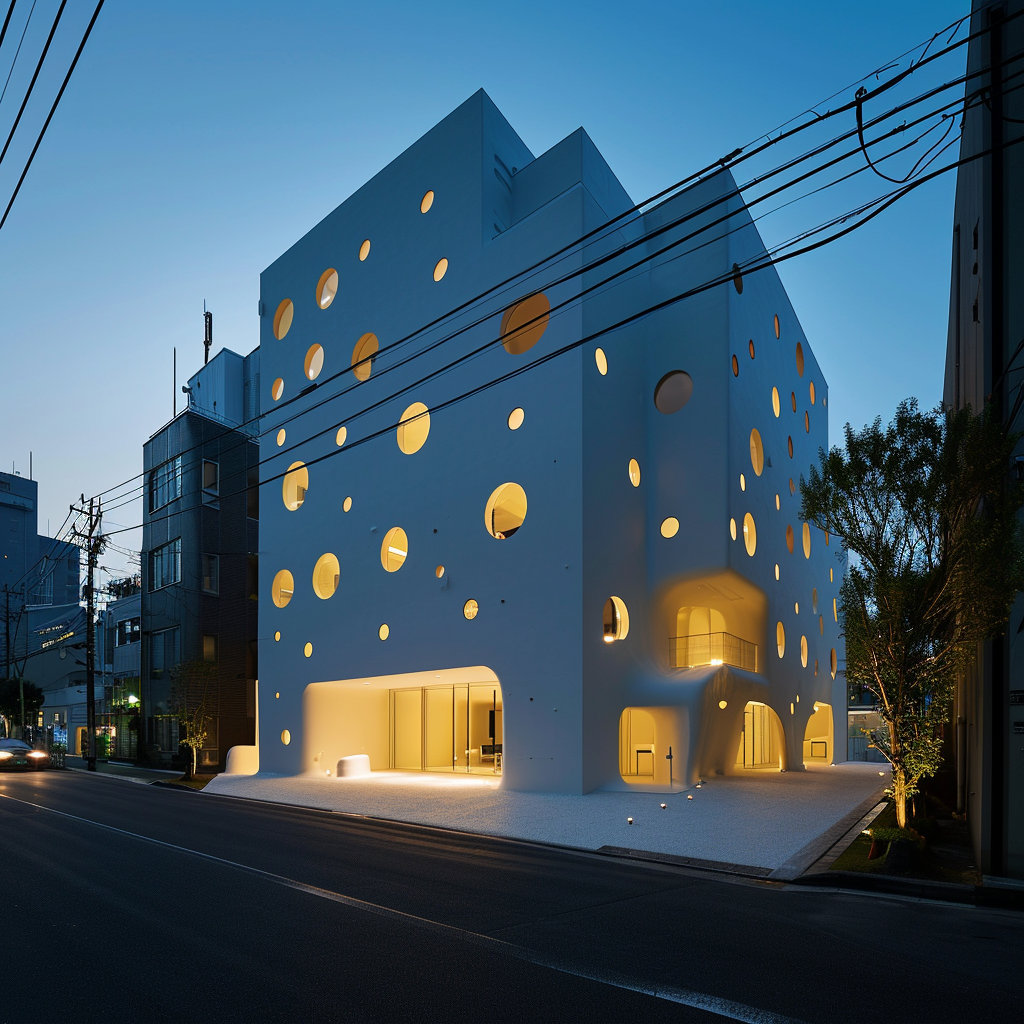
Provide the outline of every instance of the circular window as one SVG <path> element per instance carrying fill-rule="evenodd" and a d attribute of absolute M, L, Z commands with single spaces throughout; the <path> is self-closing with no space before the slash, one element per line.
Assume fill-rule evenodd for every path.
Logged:
<path fill-rule="evenodd" d="M 725 710 L 729 703 L 725 700 L 720 700 L 718 705 L 720 709 Z"/>
<path fill-rule="evenodd" d="M 830 583 L 834 583 L 834 575 L 833 568 L 830 567 L 829 573 Z"/>
<path fill-rule="evenodd" d="M 679 520 L 675 517 L 667 517 L 661 524 L 660 531 L 662 536 L 668 540 L 676 536 L 679 530 Z"/>
<path fill-rule="evenodd" d="M 304 502 L 306 493 L 308 489 L 308 470 L 300 460 L 291 464 L 283 479 L 282 486 L 282 494 L 285 507 L 290 511 L 298 510 Z"/>
<path fill-rule="evenodd" d="M 365 239 L 361 244 L 359 250 L 358 257 L 360 261 L 365 261 L 369 255 L 371 244 L 369 239 Z"/>
<path fill-rule="evenodd" d="M 734 354 L 731 361 L 732 365 L 732 370 L 734 377 L 738 377 L 739 370 L 739 366 L 738 359 Z"/>
<path fill-rule="evenodd" d="M 485 506 L 485 526 L 489 534 L 496 539 L 508 539 L 523 525 L 527 512 L 527 497 L 522 487 L 516 483 L 509 482 L 501 485 L 492 492 Z"/>
<path fill-rule="evenodd" d="M 801 636 L 800 643 L 800 655 L 802 667 L 806 668 L 808 663 L 808 644 L 806 636 Z"/>
<path fill-rule="evenodd" d="M 502 316 L 499 333 L 503 346 L 508 353 L 514 355 L 524 354 L 537 344 L 544 333 L 548 324 L 550 305 L 549 301 L 544 293 L 535 293 L 510 306 Z"/>
<path fill-rule="evenodd" d="M 599 347 L 595 351 L 595 358 L 597 369 L 602 376 L 607 374 L 608 370 L 608 364 L 606 355 L 603 349 Z"/>
<path fill-rule="evenodd" d="M 818 593 L 817 588 L 812 588 L 812 610 L 814 614 L 818 614 Z"/>
<path fill-rule="evenodd" d="M 777 387 L 773 387 L 772 392 L 772 403 L 773 413 L 777 419 L 780 415 L 781 409 L 779 393 Z"/>
<path fill-rule="evenodd" d="M 378 338 L 372 333 L 365 333 L 357 342 L 352 352 L 351 363 L 354 374 L 359 381 L 365 381 L 371 376 L 373 357 L 378 352 Z"/>
<path fill-rule="evenodd" d="M 609 643 L 626 638 L 629 630 L 629 620 L 628 611 L 625 604 L 619 597 L 611 596 L 606 601 L 603 608 L 603 640 Z"/>
<path fill-rule="evenodd" d="M 691 377 L 686 371 L 674 370 L 663 376 L 656 386 L 654 393 L 654 402 L 657 409 L 664 414 L 672 414 L 683 408 L 691 398 L 693 391 L 693 382 Z"/>
<path fill-rule="evenodd" d="M 735 518 L 730 518 L 729 523 L 729 529 L 731 538 L 734 542 L 737 538 L 737 529 L 736 522 Z"/>
<path fill-rule="evenodd" d="M 279 448 L 284 445 L 286 437 L 286 432 L 284 428 L 280 428 L 276 436 L 276 443 Z"/>
<path fill-rule="evenodd" d="M 756 527 L 752 516 L 749 512 L 745 514 L 743 522 L 743 534 L 745 547 L 749 556 L 753 556 L 756 549 Z"/>
<path fill-rule="evenodd" d="M 281 638 L 281 635 L 280 631 L 276 631 L 274 635 L 274 638 L 275 642 L 279 642 Z"/>
<path fill-rule="evenodd" d="M 430 416 L 427 407 L 421 402 L 416 402 L 409 406 L 402 414 L 396 433 L 397 442 L 400 449 L 404 454 L 413 454 L 419 451 L 425 443 L 429 434 L 430 426 Z"/>
<path fill-rule="evenodd" d="M 739 477 L 740 490 L 745 492 L 745 475 L 741 473 Z"/>
<path fill-rule="evenodd" d="M 294 307 L 291 299 L 284 299 L 278 306 L 273 319 L 273 332 L 276 339 L 282 340 L 287 334 L 292 324 L 294 312 Z"/>
<path fill-rule="evenodd" d="M 433 278 L 435 282 L 440 282 L 447 272 L 448 266 L 448 262 L 447 258 L 441 258 L 437 263 L 433 271 Z"/>
<path fill-rule="evenodd" d="M 336 436 L 336 443 L 339 448 L 344 445 L 347 438 L 347 428 L 343 426 L 338 429 Z"/>
<path fill-rule="evenodd" d="M 755 349 L 754 344 L 752 338 L 748 343 L 748 347 L 749 355 L 752 360 L 755 358 Z"/>
<path fill-rule="evenodd" d="M 794 482 L 791 477 L 789 480 L 789 487 L 791 495 L 795 495 L 795 486 Z"/>
<path fill-rule="evenodd" d="M 386 534 L 382 542 L 380 555 L 383 568 L 389 572 L 396 572 L 403 566 L 408 554 L 408 540 L 405 531 L 399 527 L 392 527 Z"/>
<path fill-rule="evenodd" d="M 764 456 L 762 439 L 758 430 L 755 428 L 751 430 L 749 442 L 750 455 L 752 466 L 756 476 L 761 476 L 764 466 Z"/>
<path fill-rule="evenodd" d="M 791 392 L 791 404 L 792 410 L 795 414 L 797 410 L 797 403 L 796 399 L 795 392 Z"/>
<path fill-rule="evenodd" d="M 837 657 L 836 650 L 832 647 L 830 654 L 830 669 L 831 677 L 835 679 L 837 672 Z"/>
<path fill-rule="evenodd" d="M 791 525 L 787 524 L 786 531 L 786 543 L 788 551 L 792 554 L 794 550 L 794 533 Z"/>
<path fill-rule="evenodd" d="M 390 632 L 390 628 L 386 622 L 379 627 L 378 631 L 378 635 L 380 640 L 384 641 L 388 639 Z"/>
<path fill-rule="evenodd" d="M 350 511 L 352 507 L 352 500 L 351 496 L 347 496 L 344 500 L 342 505 L 343 511 L 346 513 Z"/>
<path fill-rule="evenodd" d="M 294 593 L 294 579 L 292 573 L 286 569 L 277 571 L 272 584 L 272 600 L 277 607 L 284 608 L 290 601 Z"/>
<path fill-rule="evenodd" d="M 784 657 L 785 649 L 785 628 L 780 620 L 777 624 L 776 634 L 778 655 L 780 659 Z"/>
<path fill-rule="evenodd" d="M 340 578 L 340 566 L 337 557 L 331 553 L 326 553 L 317 560 L 313 571 L 312 584 L 316 596 L 323 600 L 329 599 L 336 592 Z"/>
<path fill-rule="evenodd" d="M 477 615 L 479 611 L 479 607 L 478 602 L 474 599 L 468 599 L 464 605 L 463 610 L 464 617 L 468 620 L 474 619 Z"/>
<path fill-rule="evenodd" d="M 788 453 L 790 458 L 793 459 L 794 450 L 792 438 L 791 436 L 788 436 Z"/>
<path fill-rule="evenodd" d="M 805 558 L 810 558 L 811 548 L 811 536 L 809 524 L 804 523 L 802 527 L 802 542 Z"/>
<path fill-rule="evenodd" d="M 780 495 L 777 493 L 775 496 L 775 503 L 777 511 L 781 510 Z"/>
<path fill-rule="evenodd" d="M 774 317 L 774 332 L 777 339 L 781 338 L 780 337 L 780 322 L 777 313 Z"/>
<path fill-rule="evenodd" d="M 428 190 L 422 197 L 420 205 L 420 213 L 425 214 L 431 209 L 434 199 L 434 194 L 433 190 Z"/>
<path fill-rule="evenodd" d="M 636 459 L 634 458 L 629 460 L 628 469 L 628 474 L 629 480 L 633 487 L 637 487 L 640 485 L 641 473 L 639 465 Z"/>
<path fill-rule="evenodd" d="M 815 385 L 813 381 L 809 383 L 809 394 L 810 400 L 812 407 L 815 403 L 816 395 Z"/>
<path fill-rule="evenodd" d="M 439 579 L 443 578 L 445 571 L 444 565 L 438 565 L 435 570 L 435 577 Z"/>
<path fill-rule="evenodd" d="M 280 736 L 282 744 L 289 745 L 291 741 L 290 731 L 286 729 L 281 732 Z"/>
<path fill-rule="evenodd" d="M 819 632 L 823 637 L 824 631 L 824 620 L 822 615 L 819 615 Z"/>
<path fill-rule="evenodd" d="M 805 432 L 809 433 L 809 413 L 805 410 Z"/>
<path fill-rule="evenodd" d="M 308 379 L 315 380 L 320 373 L 323 367 L 324 357 L 324 349 L 318 344 L 314 344 L 308 350 L 305 356 L 304 363 L 304 372 Z"/>
<path fill-rule="evenodd" d="M 524 423 L 525 414 L 523 408 L 517 407 L 511 411 L 508 417 L 507 423 L 510 430 L 517 430 Z"/>
<path fill-rule="evenodd" d="M 337 271 L 332 267 L 323 272 L 317 284 L 316 295 L 317 302 L 321 309 L 326 309 L 333 301 L 337 293 L 339 278 Z"/>
<path fill-rule="evenodd" d="M 307 642 L 304 646 L 303 652 L 305 657 L 308 658 L 312 656 L 313 646 L 311 642 Z"/>
<path fill-rule="evenodd" d="M 775 565 L 775 578 L 778 582 L 780 578 L 780 568 L 778 562 Z"/>
<path fill-rule="evenodd" d="M 732 280 L 737 293 L 742 295 L 743 287 L 743 280 L 741 271 L 738 264 L 734 263 L 732 268 L 733 274 Z"/>
<path fill-rule="evenodd" d="M 805 365 L 804 362 L 804 353 L 801 343 L 798 342 L 795 349 L 796 363 L 798 374 L 801 378 L 804 374 Z"/>
<path fill-rule="evenodd" d="M 284 383 L 282 378 L 276 378 L 272 385 L 271 391 L 273 400 L 276 401 L 282 397 L 284 388 Z"/>
<path fill-rule="evenodd" d="M 838 618 L 837 601 L 834 597 L 833 602 L 833 611 L 834 619 L 838 624 Z"/>

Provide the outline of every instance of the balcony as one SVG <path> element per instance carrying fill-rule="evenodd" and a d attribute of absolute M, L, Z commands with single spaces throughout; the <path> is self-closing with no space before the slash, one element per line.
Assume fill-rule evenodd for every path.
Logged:
<path fill-rule="evenodd" d="M 728 665 L 752 672 L 758 672 L 758 650 L 757 645 L 725 632 L 712 633 L 670 638 L 670 664 L 672 668 L 688 668 L 709 665 Z"/>

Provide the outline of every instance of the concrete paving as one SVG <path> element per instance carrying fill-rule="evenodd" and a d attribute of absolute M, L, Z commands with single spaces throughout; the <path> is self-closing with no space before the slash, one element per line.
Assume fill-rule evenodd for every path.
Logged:
<path fill-rule="evenodd" d="M 772 871 L 792 862 L 887 785 L 890 775 L 874 763 L 851 762 L 784 773 L 759 771 L 739 776 L 714 777 L 698 788 L 669 795 L 634 792 L 597 792 L 581 796 L 513 792 L 500 788 L 500 780 L 484 777 L 375 771 L 369 778 L 339 779 L 308 775 L 293 777 L 220 775 L 202 793 L 240 797 L 592 850 L 610 847 Z"/>

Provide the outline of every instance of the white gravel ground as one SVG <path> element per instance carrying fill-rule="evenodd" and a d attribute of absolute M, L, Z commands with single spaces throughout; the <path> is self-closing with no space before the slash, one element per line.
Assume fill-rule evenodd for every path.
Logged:
<path fill-rule="evenodd" d="M 759 772 L 741 776 L 714 777 L 699 788 L 671 795 L 601 791 L 581 796 L 513 792 L 499 788 L 497 779 L 380 771 L 362 779 L 221 775 L 209 783 L 203 793 L 248 798 L 593 850 L 611 846 L 767 869 L 777 868 L 888 783 L 888 772 L 880 779 L 878 764 L 852 762 L 785 773 Z"/>

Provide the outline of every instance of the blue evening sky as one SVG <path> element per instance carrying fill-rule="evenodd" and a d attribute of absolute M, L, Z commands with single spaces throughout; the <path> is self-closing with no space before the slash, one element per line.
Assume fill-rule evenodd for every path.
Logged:
<path fill-rule="evenodd" d="M 41 527 L 57 529 L 71 501 L 107 488 L 141 470 L 142 444 L 172 413 L 172 345 L 178 348 L 179 384 L 202 363 L 202 302 L 214 311 L 216 345 L 247 353 L 257 344 L 258 273 L 312 226 L 479 87 L 484 87 L 530 148 L 538 155 L 582 124 L 634 199 L 643 198 L 776 126 L 968 13 L 968 1 L 824 3 L 818 2 L 521 3 L 157 2 L 109 0 L 0 238 L 0 466 L 27 474 L 30 449 L 40 484 Z M 859 426 L 912 394 L 928 407 L 941 398 L 949 281 L 953 175 L 918 190 L 854 235 L 779 268 L 829 385 L 832 441 L 847 420 Z M 1 213 L 92 8 L 92 0 L 71 0 L 25 122 L 0 169 Z M 5 139 L 59 0 L 39 0 L 0 115 Z M 770 244 L 841 210 L 850 193 L 769 219 L 762 230 Z M 19 0 L 0 58 L 1 83 L 31 3 Z M 111 514 L 107 527 L 141 521 L 139 503 Z M 942 76 L 963 68 L 963 50 Z M 137 548 L 139 533 L 119 538 Z"/>

